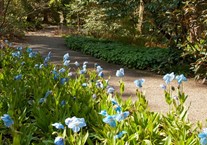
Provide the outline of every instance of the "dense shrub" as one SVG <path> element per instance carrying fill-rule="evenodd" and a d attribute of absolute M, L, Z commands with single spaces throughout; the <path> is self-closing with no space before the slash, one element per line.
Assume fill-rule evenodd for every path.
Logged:
<path fill-rule="evenodd" d="M 170 57 L 169 55 L 169 51 L 168 49 L 156 48 L 151 48 L 141 47 L 129 45 L 124 44 L 107 40 L 102 40 L 91 38 L 76 36 L 69 36 L 67 37 L 66 38 L 66 44 L 70 49 L 77 50 L 81 51 L 85 53 L 109 62 L 117 64 L 121 64 L 130 68 L 145 69 L 153 69 L 157 68 L 163 63 L 167 63 Z"/>
<path fill-rule="evenodd" d="M 203 81 L 203 83 L 205 83 L 207 78 L 207 39 L 206 41 L 207 36 L 204 37 L 206 37 L 205 39 L 201 39 L 200 41 L 192 43 L 193 44 L 186 44 L 183 46 L 185 51 L 184 56 L 186 58 L 190 59 L 191 65 L 191 69 L 194 73 L 195 77 L 195 79 L 200 80 L 202 79 Z"/>
<path fill-rule="evenodd" d="M 111 63 L 120 64 L 129 68 L 144 69 L 146 69 L 154 71 L 163 74 L 167 72 L 173 71 L 179 73 L 183 73 L 186 75 L 193 74 L 190 70 L 190 61 L 186 61 L 186 59 L 179 56 L 181 55 L 176 51 L 172 51 L 172 49 L 164 48 L 160 48 L 142 47 L 135 45 L 129 45 L 118 42 L 108 40 L 98 39 L 88 37 L 78 36 L 69 36 L 65 38 L 66 42 L 66 45 L 71 49 L 81 51 L 84 53 L 88 54 Z"/>
<path fill-rule="evenodd" d="M 187 119 L 187 112 L 188 108 L 184 104 L 187 97 L 182 90 L 182 81 L 187 81 L 183 75 L 176 77 L 178 80 L 177 92 L 178 91 L 177 97 L 172 97 L 172 91 L 170 83 L 175 77 L 173 73 L 165 75 L 164 79 L 167 84 L 163 87 L 166 101 L 169 105 L 169 112 L 165 115 L 150 111 L 146 100 L 142 90 L 143 78 L 134 82 L 137 87 L 136 93 L 137 95 L 137 101 L 133 102 L 129 99 L 125 101 L 121 99 L 124 88 L 124 82 L 120 81 L 120 87 L 121 93 L 115 92 L 113 88 L 108 81 L 101 77 L 96 75 L 102 71 L 100 65 L 97 69 L 91 71 L 87 70 L 87 61 L 81 66 L 77 63 L 70 63 L 70 58 L 69 54 L 65 54 L 63 58 L 64 66 L 55 66 L 49 63 L 51 56 L 51 52 L 43 59 L 39 54 L 30 48 L 24 49 L 21 47 L 11 49 L 7 45 L 0 49 L 2 67 L 0 70 L 0 117 L 1 115 L 0 144 L 10 145 L 11 144 L 18 145 L 39 144 L 64 144 L 68 145 L 75 144 L 79 145 L 88 144 L 88 145 L 99 144 L 121 145 L 128 144 L 132 145 L 143 144 L 164 144 L 168 145 L 173 144 L 181 145 L 188 144 L 195 145 L 199 144 L 198 131 L 200 130 L 199 126 L 194 125 Z M 119 69 L 115 75 L 124 77 L 123 69 Z"/>

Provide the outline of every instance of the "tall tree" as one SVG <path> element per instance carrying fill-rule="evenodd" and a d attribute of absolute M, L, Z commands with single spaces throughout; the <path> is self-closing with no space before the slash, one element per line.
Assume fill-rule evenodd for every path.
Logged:
<path fill-rule="evenodd" d="M 144 1 L 142 0 L 140 0 L 139 8 L 139 12 L 138 23 L 137 27 L 139 28 L 137 28 L 140 34 L 142 34 L 142 27 L 144 16 Z"/>
<path fill-rule="evenodd" d="M 2 17 L 3 16 L 4 4 L 4 0 L 0 0 L 0 16 Z"/>

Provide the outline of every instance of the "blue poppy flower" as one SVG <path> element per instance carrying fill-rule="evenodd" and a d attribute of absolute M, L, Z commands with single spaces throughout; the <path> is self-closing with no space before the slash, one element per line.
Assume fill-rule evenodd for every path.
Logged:
<path fill-rule="evenodd" d="M 178 82 L 178 84 L 180 84 L 184 81 L 187 81 L 187 79 L 182 73 L 181 75 L 177 75 L 176 78 L 176 79 Z"/>
<path fill-rule="evenodd" d="M 140 80 L 136 80 L 135 79 L 134 84 L 137 86 L 135 87 L 142 88 L 143 85 L 145 81 L 144 79 L 138 79 Z"/>
<path fill-rule="evenodd" d="M 61 78 L 60 80 L 60 84 L 64 85 L 67 81 L 68 82 L 69 79 L 67 78 Z"/>
<path fill-rule="evenodd" d="M 73 72 L 69 72 L 68 75 L 70 77 L 74 76 L 73 75 Z"/>
<path fill-rule="evenodd" d="M 19 51 L 22 51 L 23 47 L 21 46 L 17 47 L 18 52 Z"/>
<path fill-rule="evenodd" d="M 5 126 L 8 127 L 10 127 L 13 123 L 14 125 L 14 122 L 8 114 L 3 114 L 5 115 L 1 116 L 1 118 L 3 121 Z"/>
<path fill-rule="evenodd" d="M 46 98 L 40 98 L 39 103 L 41 104 L 46 101 Z"/>
<path fill-rule="evenodd" d="M 54 69 L 52 72 L 53 75 L 54 73 L 54 80 L 58 80 L 59 76 L 59 73 Z"/>
<path fill-rule="evenodd" d="M 15 52 L 13 52 L 12 55 L 14 57 L 20 58 L 21 54 L 21 52 L 19 51 Z"/>
<path fill-rule="evenodd" d="M 115 134 L 114 139 L 116 139 L 121 138 L 124 134 L 128 133 L 126 131 L 123 131 L 119 132 L 116 136 Z"/>
<path fill-rule="evenodd" d="M 84 64 L 82 67 L 84 71 L 85 70 L 87 69 L 87 65 Z"/>
<path fill-rule="evenodd" d="M 15 75 L 14 80 L 18 80 L 22 79 L 22 74 L 20 74 L 16 76 Z"/>
<path fill-rule="evenodd" d="M 44 61 L 44 65 L 47 65 L 51 57 L 51 50 L 45 58 Z"/>
<path fill-rule="evenodd" d="M 111 116 L 110 115 L 106 116 L 103 120 L 103 122 L 104 122 L 108 124 L 112 127 L 116 127 L 116 123 L 114 117 L 115 116 Z"/>
<path fill-rule="evenodd" d="M 118 77 L 124 77 L 124 69 L 122 68 L 119 69 L 121 70 L 117 70 L 116 75 Z"/>
<path fill-rule="evenodd" d="M 64 139 L 61 137 L 56 137 L 54 143 L 56 145 L 64 145 Z"/>
<path fill-rule="evenodd" d="M 86 124 L 84 118 L 78 120 L 74 122 L 73 122 L 68 125 L 68 128 L 70 128 L 74 131 L 72 132 L 76 132 L 75 133 L 80 131 L 81 128 L 86 126 Z"/>
<path fill-rule="evenodd" d="M 64 129 L 64 126 L 60 123 L 55 123 L 51 125 L 53 126 L 57 129 Z"/>
<path fill-rule="evenodd" d="M 103 69 L 101 66 L 97 66 L 97 70 L 96 68 L 97 73 L 100 73 Z"/>
<path fill-rule="evenodd" d="M 75 63 L 74 63 L 76 67 L 79 67 L 80 65 L 76 60 Z"/>
<path fill-rule="evenodd" d="M 113 94 L 115 90 L 113 87 L 109 87 L 107 90 L 108 95 L 109 94 Z"/>
<path fill-rule="evenodd" d="M 166 84 L 169 84 L 175 77 L 174 72 L 173 72 L 169 74 L 166 74 L 163 78 Z"/>
<path fill-rule="evenodd" d="M 55 74 L 54 76 L 54 80 L 58 80 L 59 76 L 59 74 Z"/>
<path fill-rule="evenodd" d="M 32 58 L 36 56 L 37 54 L 37 52 L 30 52 L 29 54 L 29 58 Z"/>
<path fill-rule="evenodd" d="M 50 51 L 47 56 L 49 58 L 51 58 L 52 54 L 51 51 Z"/>
<path fill-rule="evenodd" d="M 27 48 L 26 52 L 29 53 L 31 53 L 33 51 L 32 48 Z"/>
<path fill-rule="evenodd" d="M 119 114 L 116 115 L 116 120 L 119 121 L 119 122 L 123 120 L 129 116 L 129 111 L 124 111 L 126 112 L 123 112 Z"/>
<path fill-rule="evenodd" d="M 82 71 L 81 69 L 79 73 L 81 74 L 85 74 L 86 73 L 86 69 L 82 69 Z"/>
<path fill-rule="evenodd" d="M 164 90 L 168 89 L 167 88 L 166 85 L 163 84 L 159 86 Z"/>
<path fill-rule="evenodd" d="M 122 111 L 122 110 L 120 106 L 115 99 L 111 99 L 112 104 L 114 109 L 117 113 L 121 113 Z"/>
<path fill-rule="evenodd" d="M 52 95 L 52 91 L 50 90 L 48 90 L 45 95 L 44 97 L 47 98 L 51 93 Z"/>
<path fill-rule="evenodd" d="M 104 73 L 102 71 L 98 73 L 98 76 L 103 78 L 104 77 Z"/>
<path fill-rule="evenodd" d="M 69 53 L 66 53 L 63 57 L 63 62 L 65 62 L 65 61 L 70 59 Z"/>
<path fill-rule="evenodd" d="M 107 111 L 106 110 L 102 110 L 99 114 L 103 116 L 108 116 Z"/>
<path fill-rule="evenodd" d="M 83 66 L 88 64 L 88 61 L 84 61 L 83 64 Z"/>
<path fill-rule="evenodd" d="M 67 61 L 64 61 L 63 65 L 65 66 L 69 66 L 70 60 L 65 60 Z"/>
<path fill-rule="evenodd" d="M 52 93 L 51 89 L 49 92 L 49 90 L 44 94 L 46 95 L 42 98 L 40 98 L 39 102 L 40 104 L 46 101 L 47 97 L 51 94 L 52 94 Z"/>
<path fill-rule="evenodd" d="M 72 119 L 75 119 L 75 117 L 71 117 L 73 118 L 67 118 L 65 119 L 65 123 L 68 127 L 69 123 L 70 123 L 74 120 Z"/>
<path fill-rule="evenodd" d="M 75 116 L 71 118 L 66 118 L 65 120 L 65 124 L 68 125 L 70 124 L 68 123 L 70 123 L 77 119 Z"/>
<path fill-rule="evenodd" d="M 198 133 L 198 137 L 200 138 L 200 144 L 203 145 L 207 145 L 207 128 L 206 128 L 202 130 L 204 131 L 203 132 L 199 134 Z"/>
<path fill-rule="evenodd" d="M 99 67 L 98 63 L 94 63 L 94 67 L 97 68 L 98 65 Z"/>
<path fill-rule="evenodd" d="M 103 83 L 102 82 L 98 80 L 96 83 L 97 88 L 99 88 L 103 89 L 104 87 Z"/>
<path fill-rule="evenodd" d="M 64 73 L 66 70 L 63 68 L 62 67 L 59 71 L 60 73 Z"/>
<path fill-rule="evenodd" d="M 73 132 L 77 133 L 76 132 L 80 131 L 81 128 L 86 126 L 85 119 L 83 118 L 76 118 L 75 116 L 72 118 L 68 118 L 64 121 L 67 123 L 65 124 L 69 126 L 67 127 L 73 130 Z"/>
<path fill-rule="evenodd" d="M 66 101 L 64 100 L 62 100 L 60 104 L 62 106 L 66 105 Z"/>
<path fill-rule="evenodd" d="M 24 60 L 22 63 L 21 61 L 21 65 L 24 65 L 25 64 Z"/>
<path fill-rule="evenodd" d="M 96 94 L 93 94 L 92 97 L 94 99 L 98 98 L 97 97 Z"/>
<path fill-rule="evenodd" d="M 122 111 L 121 107 L 119 106 L 121 105 L 116 104 L 114 105 L 113 106 L 114 110 L 118 113 L 121 113 Z"/>
<path fill-rule="evenodd" d="M 50 59 L 49 57 L 45 57 L 44 62 L 45 65 L 47 65 Z"/>
<path fill-rule="evenodd" d="M 115 99 L 111 99 L 112 105 L 114 105 L 118 104 L 116 100 Z"/>

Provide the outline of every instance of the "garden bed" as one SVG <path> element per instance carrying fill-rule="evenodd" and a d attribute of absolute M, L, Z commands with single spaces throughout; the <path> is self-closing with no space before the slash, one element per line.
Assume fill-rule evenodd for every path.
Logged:
<path fill-rule="evenodd" d="M 84 144 L 93 145 L 103 144 L 118 145 L 131 144 L 129 145 L 144 144 L 195 144 L 199 144 L 199 139 L 198 134 L 203 126 L 199 125 L 194 125 L 189 121 L 187 116 L 188 106 L 184 107 L 187 97 L 182 90 L 182 77 L 178 77 L 178 85 L 173 87 L 178 91 L 177 97 L 171 98 L 172 87 L 170 83 L 175 77 L 173 73 L 165 75 L 164 80 L 166 84 L 163 87 L 165 94 L 166 103 L 170 105 L 167 115 L 150 111 L 142 89 L 144 82 L 143 78 L 134 82 L 137 87 L 137 101 L 133 102 L 129 99 L 123 102 L 121 94 L 124 92 L 124 83 L 120 77 L 124 77 L 123 69 L 117 70 L 116 76 L 120 78 L 120 93 L 115 92 L 112 86 L 100 75 L 102 70 L 100 66 L 93 70 L 87 70 L 87 62 L 80 64 L 76 63 L 77 71 L 71 71 L 70 66 L 70 57 L 68 53 L 63 56 L 63 66 L 56 66 L 49 63 L 51 58 L 51 52 L 44 59 L 40 54 L 29 48 L 11 48 L 7 45 L 1 50 L 1 60 L 3 71 L 0 72 L 0 97 L 1 101 L 0 110 L 1 121 L 2 127 L 0 131 L 0 144 L 13 144 L 17 145 L 30 144 L 54 144 L 58 145 L 67 144 L 82 145 Z"/>
<path fill-rule="evenodd" d="M 143 69 L 154 70 L 158 70 L 164 64 L 171 60 L 170 58 L 169 49 L 165 48 L 156 48 L 140 47 L 121 43 L 108 40 L 102 40 L 88 37 L 78 36 L 67 36 L 65 39 L 67 47 L 73 50 L 77 50 L 95 57 L 106 61 L 112 63 L 116 64 L 120 64 L 128 67 L 129 68 Z"/>

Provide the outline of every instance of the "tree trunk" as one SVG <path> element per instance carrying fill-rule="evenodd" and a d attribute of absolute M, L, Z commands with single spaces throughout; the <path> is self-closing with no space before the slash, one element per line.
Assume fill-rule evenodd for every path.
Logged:
<path fill-rule="evenodd" d="M 78 13 L 77 15 L 77 19 L 78 31 L 80 34 L 80 18 Z"/>
<path fill-rule="evenodd" d="M 3 13 L 4 9 L 4 0 L 0 0 L 0 17 L 3 17 L 4 11 Z"/>
<path fill-rule="evenodd" d="M 43 11 L 43 17 L 44 15 L 43 23 L 48 24 L 49 24 L 49 11 L 50 10 L 46 9 L 44 10 Z"/>
<path fill-rule="evenodd" d="M 7 11 L 11 1 L 13 0 L 8 0 L 8 1 L 5 8 L 4 7 L 4 1 L 2 0 L 1 1 L 3 5 L 2 8 L 3 8 L 1 18 L 2 19 L 1 22 L 0 27 L 1 29 L 4 25 L 6 21 Z"/>
<path fill-rule="evenodd" d="M 67 24 L 67 14 L 64 10 L 63 12 L 63 23 L 66 24 Z"/>
<path fill-rule="evenodd" d="M 144 8 L 144 4 L 143 0 L 140 0 L 139 11 L 139 16 L 137 28 L 140 33 L 141 35 L 142 33 L 142 26 L 143 22 Z"/>

